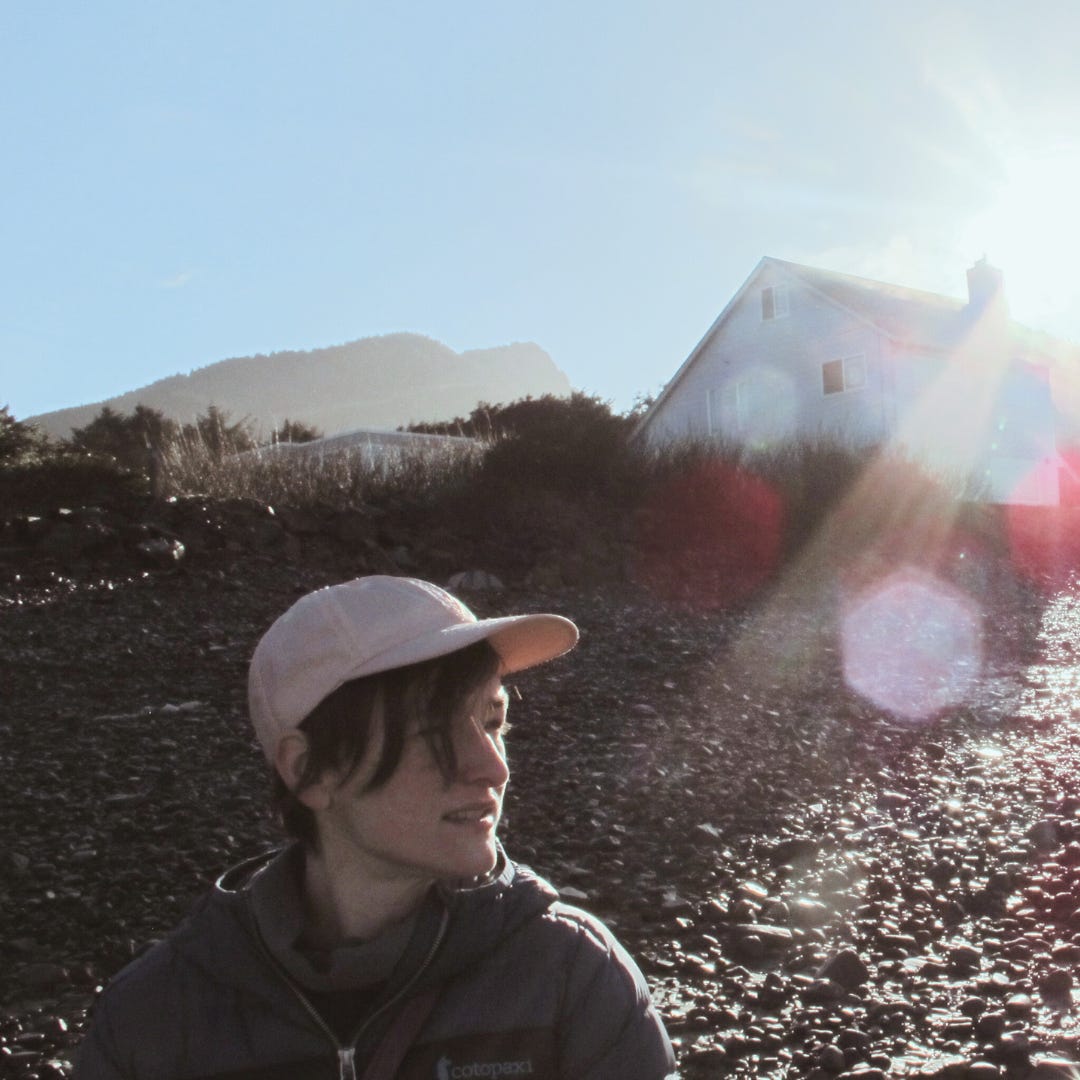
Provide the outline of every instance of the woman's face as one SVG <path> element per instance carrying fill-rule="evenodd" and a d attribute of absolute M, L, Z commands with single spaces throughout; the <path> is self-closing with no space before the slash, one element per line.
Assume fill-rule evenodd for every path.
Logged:
<path fill-rule="evenodd" d="M 456 771 L 448 780 L 440 769 L 420 723 L 407 729 L 401 761 L 388 781 L 375 791 L 364 791 L 378 761 L 382 742 L 382 720 L 377 718 L 372 742 L 355 772 L 339 786 L 330 785 L 329 805 L 318 813 L 320 843 L 329 858 L 359 860 L 367 871 L 382 878 L 437 880 L 471 878 L 487 874 L 496 864 L 496 833 L 509 774 L 503 741 L 508 698 L 497 675 L 485 681 L 451 723 L 450 733 L 456 758 Z"/>

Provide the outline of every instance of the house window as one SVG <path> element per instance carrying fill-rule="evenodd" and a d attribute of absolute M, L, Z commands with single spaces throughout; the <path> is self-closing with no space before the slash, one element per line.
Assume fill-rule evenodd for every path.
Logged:
<path fill-rule="evenodd" d="M 769 286 L 762 289 L 761 298 L 762 321 L 766 321 L 787 316 L 789 312 L 789 298 L 787 286 Z"/>
<path fill-rule="evenodd" d="M 866 383 L 866 370 L 864 357 L 856 356 L 827 362 L 822 365 L 822 389 L 824 396 L 863 388 Z"/>
<path fill-rule="evenodd" d="M 844 387 L 843 360 L 835 360 L 827 362 L 822 365 L 823 394 L 827 395 L 842 392 Z"/>

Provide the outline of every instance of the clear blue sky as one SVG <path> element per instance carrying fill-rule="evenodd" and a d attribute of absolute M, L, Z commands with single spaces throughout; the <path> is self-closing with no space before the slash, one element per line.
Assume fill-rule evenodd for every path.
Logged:
<path fill-rule="evenodd" d="M 575 385 L 625 407 L 669 378 L 763 254 L 963 296 L 965 268 L 985 252 L 1002 270 L 1015 317 L 1080 340 L 1080 137 L 1080 6 L 1069 0 L 876 3 L 574 2 L 373 3 L 119 0 L 11 2 L 0 5 L 0 126 L 4 141 L 0 247 L 0 398 L 18 417 L 93 401 L 231 356 L 321 346 L 399 329 L 426 333 L 459 350 L 531 339 L 546 349 Z"/>

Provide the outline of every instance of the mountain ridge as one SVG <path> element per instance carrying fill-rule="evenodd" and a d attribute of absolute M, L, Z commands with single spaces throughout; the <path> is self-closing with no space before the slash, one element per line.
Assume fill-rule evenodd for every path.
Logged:
<path fill-rule="evenodd" d="M 85 426 L 106 406 L 126 414 L 142 403 L 181 423 L 189 422 L 213 405 L 238 419 L 247 418 L 258 437 L 267 437 L 285 418 L 314 426 L 329 435 L 360 428 L 394 428 L 412 423 L 445 421 L 472 411 L 479 402 L 502 403 L 528 396 L 570 394 L 570 381 L 541 346 L 528 342 L 458 352 L 433 338 L 411 332 L 397 332 L 309 350 L 290 350 L 223 359 L 183 374 L 174 374 L 119 395 L 26 418 L 52 437 L 66 438 L 73 428 Z"/>

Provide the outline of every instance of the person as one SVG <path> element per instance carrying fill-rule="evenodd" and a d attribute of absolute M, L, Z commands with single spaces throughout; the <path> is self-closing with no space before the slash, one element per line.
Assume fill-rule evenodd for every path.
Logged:
<path fill-rule="evenodd" d="M 479 619 L 461 602 L 434 584 L 407 578 L 371 575 L 304 595 L 269 628 L 256 647 L 249 669 L 249 710 L 255 733 L 274 774 L 274 800 L 291 843 L 230 869 L 177 929 L 114 978 L 98 1000 L 74 1065 L 78 1080 L 101 1078 L 402 1078 L 406 1080 L 503 1080 L 508 1077 L 652 1080 L 675 1074 L 672 1047 L 637 966 L 601 921 L 559 899 L 551 885 L 507 857 L 496 835 L 508 778 L 506 675 L 552 660 L 576 645 L 575 624 L 552 613 Z"/>

